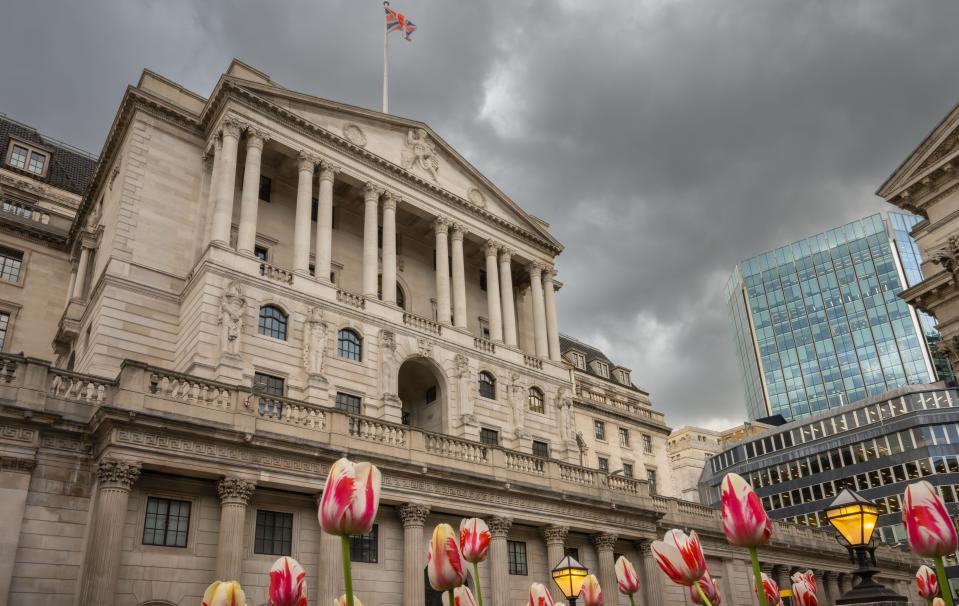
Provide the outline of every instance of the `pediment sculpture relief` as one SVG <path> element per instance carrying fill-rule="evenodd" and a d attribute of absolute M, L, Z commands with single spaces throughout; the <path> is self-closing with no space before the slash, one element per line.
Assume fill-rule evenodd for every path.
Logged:
<path fill-rule="evenodd" d="M 357 125 L 353 123 L 346 123 L 343 127 L 343 134 L 346 139 L 355 145 L 361 147 L 365 147 L 367 143 L 367 137 L 361 128 Z"/>
<path fill-rule="evenodd" d="M 407 134 L 406 143 L 401 156 L 402 166 L 408 170 L 416 170 L 428 173 L 432 178 L 434 182 L 438 182 L 439 159 L 436 151 L 435 144 L 431 141 L 425 129 L 410 129 Z"/>

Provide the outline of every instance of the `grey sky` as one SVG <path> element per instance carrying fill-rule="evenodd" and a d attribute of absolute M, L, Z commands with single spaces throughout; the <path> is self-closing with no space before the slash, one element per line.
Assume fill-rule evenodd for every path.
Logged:
<path fill-rule="evenodd" d="M 672 425 L 703 424 L 719 427 L 741 421 L 745 412 L 722 288 L 736 261 L 886 207 L 872 192 L 959 99 L 957 24 L 959 4 L 953 1 L 674 0 L 394 0 L 393 6 L 419 25 L 412 43 L 391 40 L 391 111 L 427 122 L 524 208 L 548 221 L 567 249 L 557 263 L 565 286 L 558 297 L 562 330 L 605 349 L 646 388 Z M 0 111 L 71 143 L 98 153 L 124 89 L 146 66 L 205 95 L 234 55 L 259 68 L 289 88 L 378 110 L 382 61 L 382 4 L 377 0 L 263 0 L 259 2 L 94 0 L 53 2 L 38 0 L 5 4 L 0 29 Z"/>

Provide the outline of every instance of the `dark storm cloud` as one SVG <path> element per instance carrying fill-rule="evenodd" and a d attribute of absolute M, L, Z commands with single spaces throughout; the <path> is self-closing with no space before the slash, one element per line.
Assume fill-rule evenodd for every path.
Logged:
<path fill-rule="evenodd" d="M 394 38 L 391 45 L 391 110 L 429 123 L 524 208 L 548 221 L 567 249 L 558 262 L 564 287 L 558 298 L 564 331 L 604 347 L 616 361 L 630 367 L 672 425 L 737 423 L 745 413 L 722 289 L 731 269 L 741 259 L 885 207 L 872 192 L 958 99 L 959 85 L 954 68 L 959 42 L 951 30 L 959 18 L 956 2 L 741 0 L 736 2 L 604 0 L 581 1 L 395 0 L 394 6 L 420 25 L 410 45 Z M 375 109 L 379 108 L 382 9 L 378 0 L 304 2 L 31 2 L 6 6 L 0 29 L 0 110 L 77 145 L 98 151 L 122 92 L 147 66 L 205 95 L 233 55 L 259 67 L 290 88 Z"/>

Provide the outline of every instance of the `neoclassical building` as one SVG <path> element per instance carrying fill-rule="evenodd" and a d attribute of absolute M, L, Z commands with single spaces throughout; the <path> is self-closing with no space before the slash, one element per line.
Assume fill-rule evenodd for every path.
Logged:
<path fill-rule="evenodd" d="M 96 166 L 88 157 L 83 186 L 70 188 L 11 160 L 12 138 L 2 133 L 0 240 L 28 268 L 13 279 L 0 271 L 0 306 L 22 300 L 0 352 L 0 516 L 0 604 L 194 606 L 212 579 L 239 579 L 253 605 L 265 604 L 270 563 L 289 554 L 307 568 L 312 603 L 325 604 L 342 592 L 338 541 L 320 532 L 315 509 L 330 464 L 342 455 L 376 463 L 383 472 L 382 506 L 372 533 L 352 538 L 356 593 L 369 606 L 434 606 L 440 597 L 425 584 L 425 546 L 433 525 L 475 515 L 488 519 L 493 535 L 490 559 L 481 567 L 488 605 L 524 603 L 530 582 L 549 582 L 548 571 L 570 551 L 599 575 L 610 603 L 615 595 L 614 558 L 624 553 L 638 565 L 644 585 L 643 605 L 660 606 L 684 602 L 683 592 L 665 581 L 649 554 L 650 542 L 672 526 L 698 530 L 727 604 L 752 604 L 748 555 L 725 542 L 717 510 L 673 498 L 664 419 L 625 369 L 594 348 L 558 333 L 554 260 L 563 248 L 541 219 L 528 215 L 423 123 L 323 100 L 281 87 L 260 71 L 234 60 L 207 98 L 149 71 L 126 90 Z M 832 536 L 824 531 L 776 523 L 774 542 L 762 551 L 763 565 L 784 584 L 791 571 L 811 567 L 821 572 L 823 599 L 832 600 L 851 585 L 851 564 Z M 887 582 L 908 593 L 916 561 L 904 552 L 882 548 L 879 555 Z M 5 209 L 20 190 L 37 191 L 38 198 L 20 209 L 49 214 L 18 231 L 24 212 Z M 48 160 L 68 155 L 48 145 Z"/>

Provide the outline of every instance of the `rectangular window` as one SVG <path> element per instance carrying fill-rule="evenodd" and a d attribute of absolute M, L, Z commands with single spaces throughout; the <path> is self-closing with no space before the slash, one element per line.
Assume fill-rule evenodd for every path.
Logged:
<path fill-rule="evenodd" d="M 623 463 L 623 475 L 628 478 L 633 478 L 634 476 L 633 463 Z"/>
<path fill-rule="evenodd" d="M 10 156 L 9 165 L 15 168 L 22 169 L 22 170 L 26 169 L 28 150 L 25 148 L 18 145 L 14 145 Z"/>
<path fill-rule="evenodd" d="M 647 434 L 642 435 L 644 453 L 649 454 L 653 454 L 653 449 L 651 436 Z"/>
<path fill-rule="evenodd" d="M 266 247 L 255 245 L 254 250 L 254 255 L 263 262 L 267 261 L 268 254 L 268 250 Z"/>
<path fill-rule="evenodd" d="M 32 151 L 27 169 L 28 171 L 37 175 L 42 175 L 44 171 L 44 167 L 46 162 L 46 156 L 42 154 Z"/>
<path fill-rule="evenodd" d="M 289 556 L 292 552 L 292 532 L 293 514 L 291 513 L 257 510 L 256 520 L 254 553 L 281 556 Z"/>
<path fill-rule="evenodd" d="M 527 558 L 526 543 L 521 541 L 507 541 L 508 553 L 508 570 L 510 575 L 520 575 L 524 576 L 528 575 Z"/>
<path fill-rule="evenodd" d="M 604 421 L 594 420 L 594 430 L 596 439 L 604 441 L 606 440 L 605 425 Z"/>
<path fill-rule="evenodd" d="M 575 352 L 570 352 L 570 358 L 572 362 L 575 367 L 581 369 L 585 369 L 585 356 L 579 353 Z"/>
<path fill-rule="evenodd" d="M 284 394 L 284 379 L 263 373 L 255 372 L 254 377 L 254 387 L 258 393 L 268 395 L 278 396 L 282 397 Z"/>
<path fill-rule="evenodd" d="M 572 547 L 566 547 L 564 555 L 569 556 L 578 561 L 579 561 L 579 552 L 578 548 Z"/>
<path fill-rule="evenodd" d="M 318 198 L 313 198 L 311 202 L 311 222 L 317 222 L 318 216 Z"/>
<path fill-rule="evenodd" d="M 487 274 L 485 270 L 479 270 L 479 284 L 481 291 L 487 291 Z"/>
<path fill-rule="evenodd" d="M 647 469 L 647 482 L 648 480 L 650 494 L 657 495 L 657 483 L 656 470 L 652 469 Z"/>
<path fill-rule="evenodd" d="M 9 323 L 10 317 L 10 313 L 0 312 L 0 351 L 5 350 L 6 339 Z"/>
<path fill-rule="evenodd" d="M 534 440 L 532 443 L 532 455 L 543 458 L 549 458 L 549 446 L 547 442 L 540 441 Z"/>
<path fill-rule="evenodd" d="M 604 457 L 597 457 L 598 465 L 598 469 L 605 473 L 609 473 L 609 462 L 608 458 Z"/>
<path fill-rule="evenodd" d="M 491 429 L 485 428 L 481 428 L 480 433 L 480 442 L 484 444 L 494 446 L 498 445 L 498 431 Z"/>
<path fill-rule="evenodd" d="M 0 279 L 15 283 L 19 282 L 23 257 L 23 253 L 9 249 L 0 248 Z"/>
<path fill-rule="evenodd" d="M 271 196 L 272 182 L 271 178 L 261 175 L 259 182 L 259 199 L 267 202 L 271 202 Z"/>
<path fill-rule="evenodd" d="M 350 558 L 352 562 L 371 563 L 378 563 L 378 525 L 374 524 L 370 532 L 366 534 L 349 536 L 350 548 Z"/>
<path fill-rule="evenodd" d="M 336 396 L 336 408 L 347 413 L 359 415 L 362 414 L 361 398 L 357 396 L 340 392 L 338 392 Z"/>
<path fill-rule="evenodd" d="M 629 430 L 625 428 L 619 428 L 618 432 L 619 436 L 620 446 L 628 448 L 630 445 Z"/>
<path fill-rule="evenodd" d="M 191 508 L 191 502 L 153 497 L 149 497 L 145 517 L 142 544 L 149 545 L 186 548 L 189 527 Z"/>

